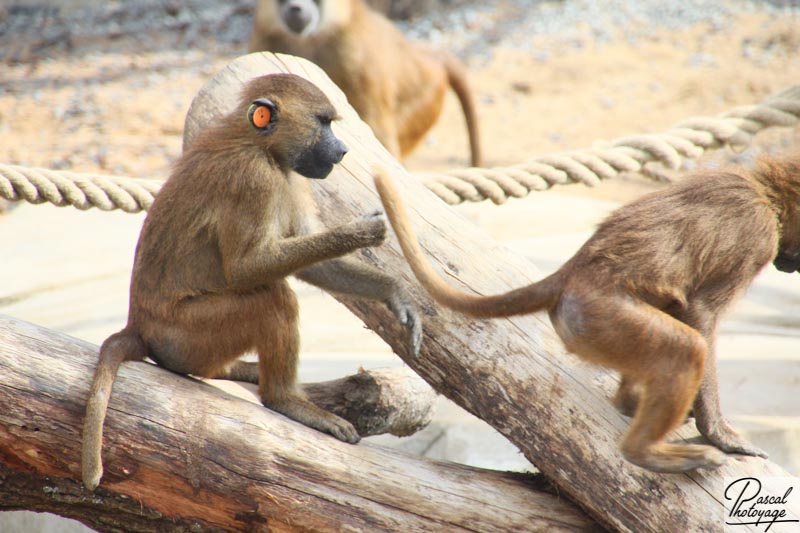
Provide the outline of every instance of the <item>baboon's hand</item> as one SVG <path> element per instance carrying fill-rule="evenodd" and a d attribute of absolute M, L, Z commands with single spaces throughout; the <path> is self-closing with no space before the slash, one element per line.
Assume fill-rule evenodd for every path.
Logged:
<path fill-rule="evenodd" d="M 382 243 L 386 236 L 387 227 L 385 214 L 380 209 L 374 212 L 356 219 L 344 226 L 345 231 L 357 241 L 360 247 L 376 246 Z"/>
<path fill-rule="evenodd" d="M 405 292 L 397 289 L 387 302 L 388 306 L 402 324 L 407 327 L 409 351 L 415 358 L 419 353 L 422 340 L 422 320 L 417 308 L 413 305 Z"/>

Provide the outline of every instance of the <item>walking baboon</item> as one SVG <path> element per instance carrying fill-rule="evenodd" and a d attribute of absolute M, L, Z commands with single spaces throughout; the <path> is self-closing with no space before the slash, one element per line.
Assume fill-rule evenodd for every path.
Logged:
<path fill-rule="evenodd" d="M 394 156 L 403 157 L 410 153 L 440 116 L 447 87 L 452 87 L 460 101 L 466 120 L 471 150 L 471 165 L 480 166 L 482 162 L 474 100 L 462 65 L 452 55 L 409 42 L 392 23 L 360 0 L 259 0 L 256 6 L 254 25 L 249 47 L 251 52 L 264 50 L 304 57 L 319 65 L 342 90 L 359 115 L 373 130 L 376 136 Z"/>
<path fill-rule="evenodd" d="M 381 170 L 374 177 L 386 211 L 414 274 L 435 300 L 445 306 L 476 317 L 503 317 L 546 309 L 554 327 L 568 350 L 588 361 L 617 369 L 623 378 L 615 402 L 621 411 L 635 415 L 621 446 L 623 455 L 631 462 L 654 471 L 675 472 L 720 466 L 726 458 L 722 451 L 766 457 L 765 453 L 744 440 L 726 421 L 720 411 L 714 345 L 716 329 L 722 312 L 751 282 L 758 272 L 771 261 L 784 270 L 794 271 L 800 261 L 800 155 L 762 160 L 753 171 L 719 171 L 696 174 L 666 189 L 642 197 L 612 213 L 572 258 L 553 274 L 536 283 L 498 295 L 476 297 L 448 286 L 423 258 L 399 195 L 388 177 Z M 666 436 L 684 420 L 691 407 L 700 433 L 716 446 L 666 443 Z"/>

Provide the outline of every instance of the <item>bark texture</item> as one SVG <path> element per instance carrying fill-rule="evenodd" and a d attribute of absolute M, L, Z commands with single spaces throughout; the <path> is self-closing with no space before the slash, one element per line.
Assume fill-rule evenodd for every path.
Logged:
<path fill-rule="evenodd" d="M 104 460 L 106 472 L 100 487 L 92 494 L 80 484 L 80 437 L 86 400 L 98 347 L 0 314 L 0 510 L 22 509 L 52 512 L 78 520 L 100 531 L 128 532 L 143 531 L 387 531 L 592 531 L 597 526 L 573 505 L 548 492 L 546 482 L 534 476 L 494 472 L 422 459 L 368 444 L 349 445 L 276 414 L 259 405 L 235 397 L 207 383 L 174 374 L 148 363 L 124 363 L 113 391 L 105 427 Z M 400 390 L 409 379 L 403 372 L 388 371 L 377 374 L 365 390 L 374 392 L 375 382 Z M 359 391 L 362 386 L 344 381 L 332 384 L 333 398 L 344 389 Z M 330 401 L 324 385 L 316 384 L 316 395 Z M 419 395 L 418 386 L 406 392 Z"/>

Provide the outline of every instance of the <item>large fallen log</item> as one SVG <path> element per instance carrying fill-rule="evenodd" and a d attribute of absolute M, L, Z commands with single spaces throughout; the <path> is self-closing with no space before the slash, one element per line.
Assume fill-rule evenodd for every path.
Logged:
<path fill-rule="evenodd" d="M 98 347 L 0 314 L 0 510 L 23 509 L 54 512 L 78 520 L 102 531 L 394 531 L 592 531 L 598 527 L 573 505 L 544 490 L 545 485 L 533 475 L 502 473 L 422 459 L 368 444 L 349 445 L 199 381 L 174 374 L 148 363 L 123 364 L 111 398 L 104 449 L 106 472 L 100 488 L 93 494 L 80 484 L 80 434 L 84 406 Z M 398 389 L 405 381 L 402 371 L 376 373 L 366 386 L 357 383 L 354 388 L 372 392 L 361 396 L 376 397 L 375 381 Z M 346 384 L 338 380 L 330 386 L 315 385 L 316 397 L 329 399 Z M 421 394 L 413 385 L 407 393 Z"/>
<path fill-rule="evenodd" d="M 433 387 L 494 427 L 511 440 L 557 487 L 604 524 L 622 531 L 720 531 L 733 502 L 725 499 L 725 478 L 757 477 L 763 482 L 763 492 L 782 496 L 781 482 L 773 483 L 766 478 L 780 478 L 798 488 L 800 482 L 773 463 L 753 457 L 734 457 L 721 469 L 678 475 L 655 474 L 625 462 L 616 446 L 629 421 L 613 409 L 608 401 L 614 380 L 609 374 L 586 365 L 565 353 L 547 320 L 537 315 L 498 320 L 475 320 L 435 306 L 414 280 L 392 236 L 384 246 L 359 252 L 362 259 L 400 277 L 425 310 L 425 337 L 421 355 L 415 359 L 407 356 L 403 333 L 382 306 L 360 301 L 341 299 L 357 315 L 391 345 L 396 352 Z M 360 121 L 342 94 L 317 67 L 300 59 L 263 53 L 247 55 L 234 61 L 203 88 L 193 102 L 185 125 L 184 146 L 190 143 L 200 129 L 234 107 L 243 83 L 255 76 L 282 70 L 305 76 L 326 92 L 344 119 L 333 127 L 351 150 L 341 165 L 328 179 L 315 182 L 315 193 L 324 221 L 332 226 L 381 207 L 370 178 L 375 163 L 388 168 L 410 205 L 412 223 L 418 228 L 421 244 L 442 274 L 454 285 L 483 294 L 504 291 L 536 280 L 539 274 L 529 261 L 510 253 L 439 200 L 406 171 L 382 148 L 366 125 Z M 787 503 L 787 513 L 800 517 L 800 497 Z M 679 431 L 680 438 L 696 437 L 696 430 L 687 426 Z M 754 525 L 737 526 L 737 531 L 761 530 Z"/>

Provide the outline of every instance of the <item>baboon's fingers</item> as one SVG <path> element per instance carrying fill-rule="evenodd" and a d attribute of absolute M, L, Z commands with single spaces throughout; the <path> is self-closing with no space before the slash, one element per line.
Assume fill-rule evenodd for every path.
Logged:
<path fill-rule="evenodd" d="M 723 421 L 723 423 L 718 425 L 715 430 L 704 435 L 709 442 L 723 451 L 729 453 L 734 453 L 764 458 L 768 458 L 768 453 L 757 447 L 751 443 Z"/>

